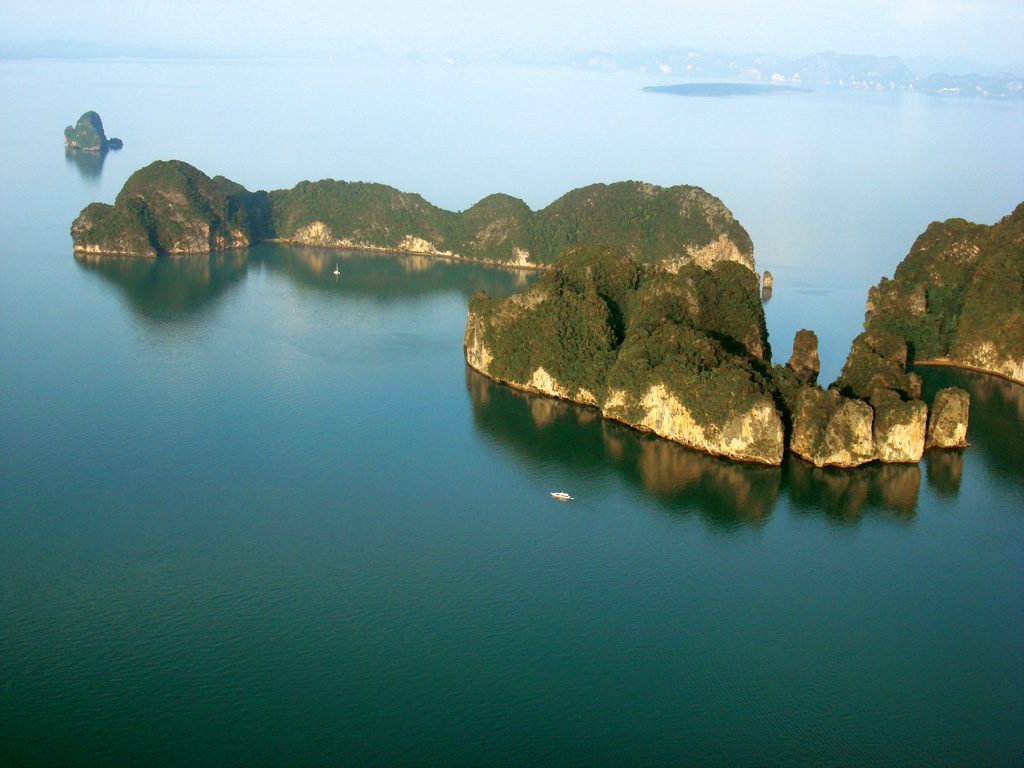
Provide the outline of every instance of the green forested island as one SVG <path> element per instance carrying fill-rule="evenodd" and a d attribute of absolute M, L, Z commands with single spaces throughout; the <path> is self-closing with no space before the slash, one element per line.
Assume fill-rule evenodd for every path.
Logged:
<path fill-rule="evenodd" d="M 737 261 L 753 269 L 753 246 L 748 235 L 720 200 L 693 186 L 660 187 L 639 182 L 597 184 L 573 190 L 539 211 L 532 211 L 523 201 L 507 195 L 493 194 L 460 213 L 438 208 L 416 194 L 406 193 L 382 184 L 328 180 L 300 183 L 289 190 L 251 192 L 222 176 L 212 177 L 181 161 L 156 161 L 130 176 L 113 204 L 94 203 L 85 208 L 71 227 L 75 252 L 150 257 L 164 254 L 209 252 L 244 246 L 263 240 L 322 246 L 409 252 L 521 267 L 543 267 L 555 264 L 562 249 L 575 244 L 597 242 L 612 245 L 639 261 L 710 265 L 721 260 Z"/>
<path fill-rule="evenodd" d="M 98 152 L 105 151 L 108 147 L 108 141 L 103 128 L 102 122 L 98 114 L 93 111 L 87 111 L 78 120 L 74 126 L 69 125 L 64 129 L 65 145 L 68 149 Z"/>
<path fill-rule="evenodd" d="M 100 116 L 94 111 L 86 111 L 78 120 L 74 126 L 68 125 L 64 130 L 65 146 L 67 150 L 74 151 L 98 152 L 103 153 L 110 149 L 120 149 L 123 145 L 122 139 L 113 137 L 107 139 Z"/>
<path fill-rule="evenodd" d="M 1007 375 L 1020 370 L 1023 342 L 1021 208 L 992 228 L 956 220 L 930 226 L 891 279 L 870 290 L 867 330 L 855 339 L 841 374 L 827 389 L 818 384 L 817 337 L 809 330 L 798 331 L 788 363 L 773 365 L 750 238 L 721 201 L 694 186 L 658 187 L 638 182 L 593 185 L 572 191 L 537 212 L 509 195 L 491 195 L 463 212 L 441 210 L 419 196 L 378 184 L 334 181 L 304 182 L 289 190 L 251 192 L 224 177 L 210 177 L 180 161 L 160 161 L 132 174 L 112 205 L 93 203 L 72 224 L 75 253 L 146 257 L 220 251 L 268 240 L 321 246 L 409 252 L 545 270 L 530 288 L 503 300 L 478 293 L 471 298 L 465 334 L 466 361 L 474 370 L 515 387 L 596 407 L 606 416 L 706 452 L 737 460 L 779 465 L 787 450 L 819 466 L 857 466 L 870 461 L 917 462 L 926 447 L 965 447 L 969 397 L 962 389 L 941 389 L 930 406 L 921 400 L 921 379 L 906 368 L 914 361 L 946 357 Z M 1009 372 L 989 362 L 1006 359 L 1018 367 Z"/>

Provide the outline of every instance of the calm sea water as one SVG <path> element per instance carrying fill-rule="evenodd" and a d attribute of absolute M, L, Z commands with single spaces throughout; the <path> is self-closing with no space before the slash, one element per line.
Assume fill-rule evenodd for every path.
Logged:
<path fill-rule="evenodd" d="M 500 296 L 523 288 L 531 275 L 428 260 L 278 247 L 149 263 L 73 260 L 67 225 L 88 201 L 112 199 L 129 173 L 155 159 L 178 158 L 256 188 L 280 188 L 310 177 L 386 181 L 456 210 L 495 190 L 516 194 L 538 208 L 576 185 L 627 178 L 700 185 L 721 197 L 753 235 L 758 263 L 777 275 L 767 317 L 777 358 L 786 358 L 794 330 L 812 326 L 822 339 L 825 381 L 834 377 L 861 322 L 867 287 L 891 271 L 929 220 L 957 215 L 992 223 L 1024 198 L 1024 105 L 876 94 L 695 101 L 641 93 L 650 80 L 628 75 L 462 68 L 352 68 L 290 63 L 24 62 L 0 64 L 0 154 L 5 172 L 0 191 L 0 765 L 561 764 L 1017 765 L 1024 753 L 1024 388 L 980 374 L 923 369 L 928 390 L 954 383 L 972 390 L 971 449 L 927 455 L 920 465 L 823 472 L 795 460 L 777 469 L 729 464 L 600 420 L 593 411 L 509 391 L 465 370 L 461 344 L 467 296 L 479 288 Z M 64 157 L 60 129 L 91 108 L 126 146 L 98 163 Z M 564 487 L 578 501 L 559 505 L 546 492 Z"/>

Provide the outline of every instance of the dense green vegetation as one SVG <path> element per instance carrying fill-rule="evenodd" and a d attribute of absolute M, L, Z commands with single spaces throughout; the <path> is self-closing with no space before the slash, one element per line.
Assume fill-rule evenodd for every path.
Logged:
<path fill-rule="evenodd" d="M 88 111 L 82 115 L 74 126 L 69 125 L 64 130 L 65 145 L 69 148 L 90 151 L 105 151 L 108 147 L 108 143 L 99 114 L 93 111 Z"/>
<path fill-rule="evenodd" d="M 840 375 L 831 386 L 845 396 L 870 401 L 879 390 L 894 391 L 907 398 L 916 398 L 920 396 L 921 382 L 917 375 L 906 371 L 907 357 L 907 346 L 903 338 L 896 334 L 880 331 L 864 332 L 854 339 L 849 355 Z"/>
<path fill-rule="evenodd" d="M 702 421 L 719 424 L 771 391 L 765 359 L 770 355 L 756 277 L 748 268 L 723 261 L 710 270 L 688 265 L 675 274 L 642 264 L 617 249 L 605 246 L 574 247 L 558 256 L 559 267 L 544 275 L 522 295 L 498 301 L 477 293 L 471 300 L 470 311 L 483 320 L 486 330 L 484 342 L 494 358 L 490 372 L 499 378 L 526 383 L 536 369 L 541 367 L 572 395 L 582 387 L 603 401 L 612 391 L 623 390 L 632 396 L 625 407 L 639 413 L 637 399 L 652 386 L 663 383 Z"/>
<path fill-rule="evenodd" d="M 219 249 L 224 232 L 244 232 L 249 241 L 271 239 L 315 245 L 335 245 L 447 253 L 474 260 L 537 266 L 553 265 L 570 246 L 593 244 L 615 247 L 641 263 L 659 263 L 666 260 L 683 265 L 704 248 L 704 262 L 732 259 L 754 268 L 750 237 L 720 201 L 697 187 L 683 186 L 664 188 L 633 181 L 593 185 L 572 191 L 535 213 L 523 201 L 507 195 L 493 194 L 460 213 L 436 207 L 421 197 L 381 184 L 327 180 L 300 183 L 291 189 L 252 193 L 224 177 L 211 178 L 184 162 L 155 162 L 133 175 L 114 203 L 122 208 L 118 217 L 100 222 L 97 208 L 88 219 L 100 229 L 91 230 L 84 221 L 73 230 L 77 246 L 101 247 L 106 242 L 135 242 L 115 226 L 128 223 L 137 229 L 134 216 L 125 208 L 129 199 L 143 199 L 146 208 L 140 225 L 153 235 L 152 247 L 158 252 L 175 252 L 183 237 L 197 248 L 194 230 L 203 221 L 211 231 L 210 251 Z"/>
<path fill-rule="evenodd" d="M 71 227 L 77 249 L 132 255 L 154 256 L 164 253 L 206 252 L 247 245 L 254 240 L 258 229 L 265 229 L 266 215 L 260 212 L 259 197 L 225 179 L 213 180 L 194 167 L 179 161 L 157 161 L 131 175 L 111 206 L 94 203 L 85 209 Z M 255 228 L 250 216 L 250 208 L 257 217 Z"/>
<path fill-rule="evenodd" d="M 279 190 L 269 193 L 274 228 L 280 238 L 287 239 L 314 222 L 324 223 L 336 239 L 346 239 L 385 248 L 397 248 L 406 235 L 423 238 L 444 249 L 451 237 L 451 213 L 435 207 L 418 195 L 404 193 L 382 184 L 337 181 L 329 179 L 314 182 L 304 181 L 289 190 Z"/>
<path fill-rule="evenodd" d="M 634 259 L 649 263 L 654 263 L 686 253 L 688 248 L 700 247 L 713 242 L 724 233 L 743 254 L 752 254 L 753 246 L 748 234 L 720 201 L 698 187 L 678 186 L 667 188 L 632 181 L 612 184 L 596 184 L 571 191 L 537 213 L 533 232 L 532 249 L 536 262 L 551 263 L 564 248 L 577 243 L 594 242 L 618 248 Z"/>
<path fill-rule="evenodd" d="M 275 231 L 281 239 L 291 239 L 316 222 L 326 225 L 334 239 L 397 249 L 407 235 L 427 240 L 436 250 L 454 252 L 468 258 L 492 261 L 514 261 L 516 248 L 528 252 L 533 263 L 550 265 L 567 246 L 594 243 L 615 247 L 637 260 L 653 263 L 664 259 L 684 257 L 690 250 L 709 245 L 724 233 L 748 258 L 753 248 L 748 235 L 720 201 L 696 187 L 663 188 L 637 182 L 598 184 L 571 191 L 535 214 L 521 200 L 505 195 L 490 195 L 462 213 L 453 213 L 433 206 L 418 195 L 401 192 L 385 185 L 329 181 L 303 182 L 290 190 L 273 191 L 270 196 Z"/>
<path fill-rule="evenodd" d="M 896 269 L 893 279 L 885 278 L 869 292 L 867 329 L 895 334 L 906 341 L 911 360 L 950 357 L 955 361 L 984 366 L 984 361 L 1024 362 L 1024 207 L 1022 203 L 1013 213 L 990 227 L 955 219 L 931 224 L 914 244 L 909 254 Z"/>

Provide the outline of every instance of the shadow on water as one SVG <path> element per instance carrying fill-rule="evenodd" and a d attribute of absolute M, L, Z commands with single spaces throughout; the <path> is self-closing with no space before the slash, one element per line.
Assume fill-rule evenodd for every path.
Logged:
<path fill-rule="evenodd" d="M 925 452 L 924 459 L 928 484 L 940 495 L 945 497 L 954 498 L 959 495 L 962 477 L 964 450 L 949 450 L 931 449 Z"/>
<path fill-rule="evenodd" d="M 107 155 L 107 151 L 94 152 L 65 148 L 65 156 L 67 164 L 75 166 L 81 176 L 85 179 L 91 181 L 98 181 L 102 173 L 104 163 Z"/>
<path fill-rule="evenodd" d="M 241 249 L 214 254 L 203 254 L 147 259 L 125 258 L 76 254 L 76 260 L 81 268 L 115 285 L 123 293 L 132 309 L 143 318 L 160 323 L 187 319 L 211 308 L 218 297 L 240 282 L 246 273 L 249 258 L 248 251 Z"/>
<path fill-rule="evenodd" d="M 264 268 L 273 273 L 282 275 L 303 288 L 337 295 L 341 299 L 348 296 L 394 302 L 455 291 L 467 296 L 480 289 L 496 296 L 508 295 L 524 288 L 536 277 L 536 273 L 454 262 L 413 255 L 385 254 L 263 244 L 247 249 L 239 249 L 211 254 L 165 256 L 154 259 L 140 259 L 76 253 L 77 263 L 88 272 L 99 275 L 120 289 L 133 310 L 146 319 L 158 321 L 184 320 L 209 308 L 230 288 L 243 280 L 250 268 Z M 336 267 L 342 272 L 337 278 L 333 273 Z"/>
<path fill-rule="evenodd" d="M 766 521 L 777 500 L 782 476 L 780 468 L 738 464 L 700 453 L 602 418 L 599 411 L 552 398 L 532 395 L 495 383 L 466 366 L 466 381 L 477 427 L 503 449 L 511 449 L 524 460 L 539 466 L 554 461 L 584 470 L 601 471 L 611 465 L 631 484 L 658 500 L 663 508 L 676 515 L 695 511 L 710 524 L 725 528 Z"/>
<path fill-rule="evenodd" d="M 396 254 L 271 244 L 262 244 L 252 249 L 253 258 L 274 272 L 286 273 L 296 284 L 322 291 L 356 296 L 388 302 L 442 293 L 459 293 L 468 296 L 480 289 L 493 296 L 506 296 L 524 289 L 536 276 L 537 272 L 507 269 L 411 254 Z M 342 273 L 336 277 L 333 273 L 336 267 Z"/>
<path fill-rule="evenodd" d="M 838 522 L 858 522 L 868 513 L 880 513 L 884 516 L 905 520 L 911 519 L 916 511 L 921 480 L 920 464 L 887 464 L 876 462 L 852 469 L 821 468 L 796 457 L 788 456 L 785 461 L 786 485 L 793 508 L 799 512 L 821 513 Z"/>
<path fill-rule="evenodd" d="M 512 449 L 521 459 L 540 466 L 554 461 L 597 473 L 611 466 L 634 487 L 640 488 L 674 514 L 695 511 L 710 524 L 723 527 L 761 523 L 769 517 L 781 495 L 787 495 L 792 508 L 800 513 L 815 514 L 842 525 L 874 517 L 910 521 L 916 515 L 922 478 L 921 464 L 888 464 L 876 462 L 852 469 L 819 468 L 794 456 L 787 456 L 781 467 L 767 467 L 719 459 L 602 418 L 598 410 L 519 391 L 489 380 L 466 366 L 466 381 L 477 427 L 503 449 Z M 942 496 L 959 495 L 964 451 L 931 450 L 925 454 L 926 481 Z"/>

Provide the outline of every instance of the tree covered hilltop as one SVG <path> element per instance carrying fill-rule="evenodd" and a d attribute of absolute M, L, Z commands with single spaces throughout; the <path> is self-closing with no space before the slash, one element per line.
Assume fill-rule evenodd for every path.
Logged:
<path fill-rule="evenodd" d="M 300 183 L 289 190 L 251 192 L 222 176 L 210 177 L 185 162 L 157 161 L 131 175 L 112 205 L 95 202 L 85 208 L 71 227 L 75 252 L 147 257 L 165 254 L 214 252 L 267 240 L 308 245 L 417 253 L 518 267 L 545 267 L 554 264 L 563 248 L 595 241 L 614 246 L 640 262 L 663 262 L 673 268 L 692 263 L 708 266 L 723 260 L 735 261 L 754 269 L 753 246 L 748 234 L 719 199 L 695 186 L 661 187 L 634 181 L 590 185 L 570 192 L 536 212 L 517 198 L 495 193 L 460 213 L 437 208 L 417 194 L 403 192 L 382 184 L 328 180 Z"/>

